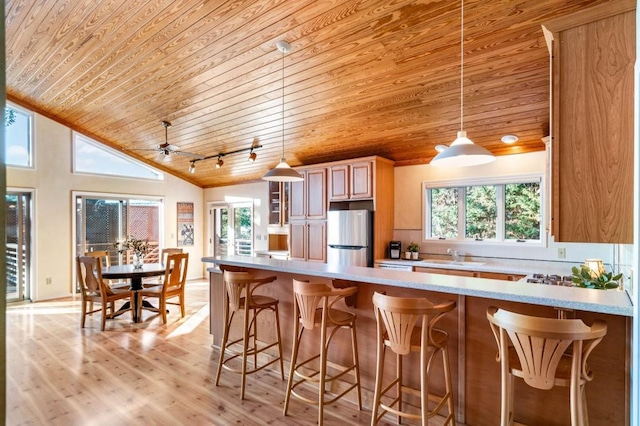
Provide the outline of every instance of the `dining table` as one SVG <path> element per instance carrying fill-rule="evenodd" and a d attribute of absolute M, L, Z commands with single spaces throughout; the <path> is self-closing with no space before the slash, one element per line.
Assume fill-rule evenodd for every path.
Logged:
<path fill-rule="evenodd" d="M 122 280 L 129 279 L 131 284 L 130 289 L 134 291 L 133 304 L 134 304 L 133 319 L 135 323 L 139 322 L 138 313 L 138 300 L 137 291 L 142 289 L 142 278 L 165 275 L 166 267 L 163 263 L 146 263 L 140 268 L 134 268 L 133 264 L 113 265 L 107 267 L 102 270 L 102 275 L 103 279 Z M 130 306 L 127 301 L 113 316 L 120 315 L 128 310 Z M 154 307 L 148 302 L 143 300 L 143 306 Z"/>

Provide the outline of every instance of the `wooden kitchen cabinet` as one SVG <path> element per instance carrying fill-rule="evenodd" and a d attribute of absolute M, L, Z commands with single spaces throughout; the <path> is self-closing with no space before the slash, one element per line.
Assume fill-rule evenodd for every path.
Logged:
<path fill-rule="evenodd" d="M 290 259 L 310 261 L 326 262 L 326 221 L 319 221 L 291 221 L 289 236 L 290 240 L 289 247 Z"/>
<path fill-rule="evenodd" d="M 288 192 L 289 184 L 285 182 L 273 182 L 273 181 L 268 184 L 269 218 L 268 225 L 282 227 L 288 224 L 289 219 L 288 214 L 289 213 Z"/>
<path fill-rule="evenodd" d="M 290 199 L 290 220 L 317 220 L 326 219 L 327 204 L 326 181 L 326 168 L 316 168 L 312 169 L 298 170 L 305 180 L 298 182 L 291 182 L 289 195 Z"/>
<path fill-rule="evenodd" d="M 290 217 L 289 244 L 290 258 L 300 260 L 326 262 L 326 234 L 327 200 L 327 172 L 325 167 L 317 168 L 297 169 L 303 177 L 304 181 L 291 183 L 289 195 L 290 199 Z"/>
<path fill-rule="evenodd" d="M 616 0 L 544 23 L 543 28 L 552 56 L 552 138 L 551 146 L 552 208 L 551 231 L 557 241 L 599 243 L 633 243 L 633 170 L 634 164 L 633 117 L 635 43 L 635 0 Z"/>
<path fill-rule="evenodd" d="M 525 275 L 511 274 L 504 273 L 488 272 L 481 271 L 477 273 L 476 277 L 481 278 L 494 279 L 512 281 L 518 281 L 526 276 Z"/>
<path fill-rule="evenodd" d="M 372 171 L 373 163 L 369 161 L 357 162 L 349 164 L 340 164 L 329 167 L 329 201 L 338 201 L 364 199 L 371 199 L 373 196 L 373 175 Z"/>

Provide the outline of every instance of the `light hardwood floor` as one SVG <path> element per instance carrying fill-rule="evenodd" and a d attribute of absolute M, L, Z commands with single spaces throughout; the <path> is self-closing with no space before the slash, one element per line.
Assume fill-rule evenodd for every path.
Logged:
<path fill-rule="evenodd" d="M 245 402 L 239 399 L 240 376 L 223 371 L 220 387 L 213 384 L 219 353 L 211 344 L 209 330 L 208 282 L 194 281 L 187 284 L 187 316 L 181 319 L 177 307 L 171 305 L 167 326 L 162 325 L 160 316 L 151 312 L 143 312 L 143 323 L 133 324 L 128 314 L 108 321 L 106 331 L 100 332 L 100 314 L 87 319 L 86 328 L 80 329 L 80 302 L 71 299 L 7 306 L 7 425 L 285 425 L 316 425 L 317 408 L 292 400 L 287 418 L 281 415 L 286 384 L 275 371 L 256 374 L 248 377 Z M 361 412 L 350 402 L 340 402 L 325 409 L 326 425 L 370 424 L 370 408 L 366 406 Z M 283 332 L 287 332 L 289 326 L 283 324 Z"/>

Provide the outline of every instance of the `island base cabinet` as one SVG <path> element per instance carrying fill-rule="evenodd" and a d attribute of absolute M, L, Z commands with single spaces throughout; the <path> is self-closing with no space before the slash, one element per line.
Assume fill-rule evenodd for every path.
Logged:
<path fill-rule="evenodd" d="M 364 410 L 371 410 L 376 370 L 376 325 L 372 302 L 373 293 L 377 291 L 393 296 L 408 297 L 425 297 L 436 303 L 455 299 L 457 307 L 441 319 L 437 326 L 449 334 L 449 356 L 455 399 L 456 423 L 471 426 L 498 425 L 500 421 L 501 382 L 500 365 L 496 360 L 497 346 L 486 317 L 487 307 L 493 306 L 531 315 L 557 317 L 558 311 L 551 307 L 361 282 L 347 281 L 339 284 L 357 285 L 355 307 L 349 307 L 340 302 L 338 309 L 354 312 L 357 316 L 357 336 Z M 594 380 L 586 385 L 587 401 L 590 426 L 629 425 L 629 366 L 631 319 L 626 317 L 581 311 L 569 311 L 568 317 L 574 316 L 590 324 L 597 318 L 608 323 L 608 333 L 589 357 L 589 366 L 594 375 Z M 569 389 L 560 387 L 545 392 L 531 388 L 516 378 L 515 393 L 515 421 L 530 425 L 569 425 Z M 256 276 L 277 275 L 277 280 L 260 289 L 260 293 L 279 299 L 281 334 L 286 371 L 291 354 L 293 322 L 293 302 L 292 279 L 331 284 L 333 280 L 311 274 L 277 272 L 255 268 L 243 268 Z M 210 323 L 214 346 L 219 347 L 222 332 L 223 288 L 222 273 L 211 272 Z M 335 361 L 346 361 L 351 352 L 349 333 L 340 331 L 334 338 L 333 354 Z M 440 395 L 445 388 L 439 356 L 430 379 L 430 391 Z M 418 387 L 416 370 L 419 366 L 418 356 L 406 359 L 402 369 L 410 385 Z M 388 351 L 386 372 L 385 380 L 390 380 L 395 358 Z M 274 329 L 267 327 L 259 329 L 265 341 L 273 338 Z M 303 345 L 301 357 L 310 355 L 311 348 Z M 307 337 L 313 342 L 320 338 L 312 331 Z M 353 393 L 345 396 L 356 403 Z M 341 383 L 331 385 L 340 388 Z M 418 401 L 406 401 L 417 405 Z"/>
<path fill-rule="evenodd" d="M 487 307 L 493 306 L 528 315 L 551 317 L 557 317 L 559 311 L 555 308 L 481 298 L 467 297 L 465 309 L 465 328 L 466 341 L 464 366 L 466 387 L 466 425 L 500 425 L 501 377 L 500 363 L 496 361 L 498 348 L 486 317 Z M 597 319 L 607 322 L 608 331 L 602 342 L 595 348 L 589 357 L 588 365 L 595 378 L 586 384 L 587 404 L 590 426 L 629 425 L 629 419 L 626 415 L 629 411 L 628 404 L 630 400 L 627 366 L 630 362 L 626 354 L 630 353 L 630 320 L 625 317 L 580 311 L 568 311 L 567 318 L 580 318 L 589 326 Z M 570 425 L 569 387 L 555 387 L 549 390 L 539 390 L 526 385 L 521 378 L 515 378 L 514 420 L 520 424 L 554 426 Z"/>

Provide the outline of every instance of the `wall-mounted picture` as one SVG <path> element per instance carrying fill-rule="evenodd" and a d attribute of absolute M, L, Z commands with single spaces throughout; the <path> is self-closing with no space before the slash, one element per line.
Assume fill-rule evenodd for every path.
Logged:
<path fill-rule="evenodd" d="M 177 243 L 178 247 L 189 246 L 194 246 L 194 215 L 193 217 L 194 205 L 190 202 L 177 202 Z"/>

